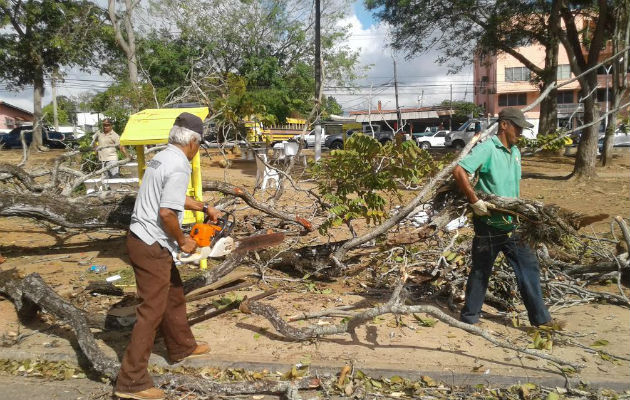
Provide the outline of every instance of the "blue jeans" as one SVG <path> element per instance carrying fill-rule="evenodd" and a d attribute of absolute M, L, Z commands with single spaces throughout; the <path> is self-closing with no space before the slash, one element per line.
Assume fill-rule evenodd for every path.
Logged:
<path fill-rule="evenodd" d="M 472 267 L 467 282 L 465 294 L 465 304 L 461 312 L 461 321 L 471 324 L 478 322 L 483 304 L 494 262 L 499 252 L 503 253 L 514 271 L 520 293 L 528 313 L 530 323 L 537 326 L 552 320 L 543 300 L 539 274 L 539 264 L 536 256 L 526 243 L 521 240 L 516 232 L 508 232 L 488 225 L 474 218 L 473 222 L 475 233 L 472 246 Z"/>

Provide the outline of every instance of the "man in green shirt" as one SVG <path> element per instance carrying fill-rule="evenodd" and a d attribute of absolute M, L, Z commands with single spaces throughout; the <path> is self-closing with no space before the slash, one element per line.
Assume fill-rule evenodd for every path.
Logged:
<path fill-rule="evenodd" d="M 493 205 L 478 198 L 475 190 L 499 196 L 517 198 L 520 192 L 521 166 L 521 156 L 516 144 L 522 133 L 523 128 L 530 128 L 534 126 L 526 121 L 522 112 L 515 108 L 505 108 L 499 114 L 497 135 L 477 145 L 454 169 L 453 176 L 458 186 L 467 198 L 474 213 L 473 223 L 475 232 L 472 247 L 472 267 L 467 282 L 465 296 L 465 304 L 461 312 L 461 321 L 472 324 L 478 322 L 483 304 L 494 262 L 499 252 L 502 252 L 513 268 L 520 293 L 528 313 L 530 323 L 535 326 L 551 324 L 551 318 L 543 300 L 540 282 L 538 261 L 533 251 L 520 239 L 512 216 L 492 211 Z M 470 184 L 468 174 L 479 173 L 479 179 L 474 189 Z"/>

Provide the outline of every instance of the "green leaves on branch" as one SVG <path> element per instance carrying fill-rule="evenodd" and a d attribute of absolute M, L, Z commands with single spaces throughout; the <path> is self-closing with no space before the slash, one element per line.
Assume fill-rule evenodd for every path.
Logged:
<path fill-rule="evenodd" d="M 388 214 L 388 197 L 396 197 L 401 200 L 401 189 L 418 184 L 423 178 L 436 172 L 442 164 L 435 162 L 429 154 L 410 141 L 399 144 L 392 142 L 382 145 L 374 138 L 361 134 L 356 134 L 347 140 L 343 150 L 333 150 L 330 157 L 323 159 L 311 168 L 312 174 L 325 201 L 331 205 L 328 218 L 320 227 L 320 233 L 326 233 L 330 228 L 350 224 L 352 220 L 363 218 L 369 224 L 379 224 Z"/>
<path fill-rule="evenodd" d="M 538 134 L 536 139 L 528 139 L 524 137 L 521 137 L 520 142 L 521 147 L 527 147 L 533 149 L 540 149 L 554 152 L 569 146 L 573 143 L 570 137 L 566 136 L 567 137 L 559 138 L 567 132 L 561 129 L 560 129 L 548 134 Z"/>

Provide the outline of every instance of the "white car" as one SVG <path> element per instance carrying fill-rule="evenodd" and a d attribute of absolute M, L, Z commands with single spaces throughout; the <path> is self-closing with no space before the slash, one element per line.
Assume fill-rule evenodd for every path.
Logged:
<path fill-rule="evenodd" d="M 304 135 L 305 142 L 304 147 L 305 148 L 314 147 L 315 145 L 315 135 L 314 131 L 312 131 Z M 302 139 L 300 134 L 293 136 L 293 140 L 297 141 L 298 142 Z M 325 138 L 328 136 L 322 133 L 321 138 L 321 143 L 323 147 L 325 140 Z"/>
<path fill-rule="evenodd" d="M 431 132 L 423 134 L 416 136 L 416 141 L 419 147 L 425 150 L 429 150 L 433 147 L 445 147 L 445 137 L 449 131 L 441 130 L 443 131 L 438 131 L 433 133 Z"/>

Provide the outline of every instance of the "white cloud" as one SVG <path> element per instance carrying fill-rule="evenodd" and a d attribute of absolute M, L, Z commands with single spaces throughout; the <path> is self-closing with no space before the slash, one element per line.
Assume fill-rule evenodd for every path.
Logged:
<path fill-rule="evenodd" d="M 366 77 L 355 82 L 361 88 L 351 93 L 340 88 L 331 88 L 324 93 L 334 96 L 343 107 L 345 112 L 360 109 L 367 109 L 370 96 L 370 86 L 372 86 L 372 107 L 376 106 L 378 99 L 382 102 L 383 108 L 394 109 L 395 105 L 392 49 L 388 47 L 388 27 L 384 24 L 374 24 L 365 30 L 353 10 L 352 14 L 338 23 L 342 26 L 351 26 L 348 44 L 351 48 L 360 52 L 359 62 L 361 66 L 370 66 Z M 396 54 L 400 107 L 417 107 L 421 101 L 423 106 L 436 104 L 450 97 L 450 85 L 453 84 L 453 100 L 463 100 L 472 101 L 472 68 L 470 67 L 455 75 L 447 75 L 447 68 L 436 63 L 437 52 L 429 52 L 406 61 L 404 54 Z"/>

